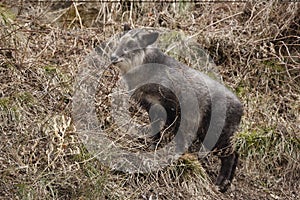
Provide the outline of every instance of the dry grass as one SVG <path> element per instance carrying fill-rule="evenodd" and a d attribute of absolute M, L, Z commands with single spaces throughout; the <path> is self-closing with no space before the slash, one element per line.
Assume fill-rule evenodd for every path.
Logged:
<path fill-rule="evenodd" d="M 295 199 L 299 189 L 300 167 L 300 55 L 299 48 L 300 22 L 299 3 L 280 3 L 275 1 L 239 3 L 192 4 L 180 2 L 176 4 L 162 3 L 78 3 L 50 2 L 38 3 L 23 1 L 16 2 L 2 1 L 0 5 L 0 158 L 0 197 L 6 199 Z M 114 171 L 101 163 L 82 144 L 72 120 L 72 96 L 74 92 L 74 82 L 79 69 L 86 57 L 93 51 L 95 47 L 113 35 L 120 32 L 124 23 L 129 23 L 135 27 L 148 26 L 182 31 L 185 35 L 192 36 L 212 57 L 225 84 L 239 96 L 245 107 L 245 111 L 240 131 L 235 140 L 235 145 L 242 156 L 232 190 L 224 194 L 217 192 L 205 172 L 192 155 L 186 155 L 165 169 L 147 174 L 127 174 Z M 213 175 L 216 170 L 213 158 L 208 160 L 208 169 Z M 98 113 L 99 121 L 106 119 L 107 115 Z M 116 71 L 111 70 L 114 80 L 118 75 Z M 99 105 L 100 109 L 110 105 L 106 103 Z M 107 128 L 113 127 L 108 123 Z"/>

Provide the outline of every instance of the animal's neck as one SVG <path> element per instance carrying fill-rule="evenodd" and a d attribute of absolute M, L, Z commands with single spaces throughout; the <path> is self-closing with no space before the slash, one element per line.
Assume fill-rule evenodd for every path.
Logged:
<path fill-rule="evenodd" d="M 146 49 L 146 52 L 144 60 L 143 59 L 143 64 L 156 63 L 161 64 L 165 64 L 167 59 L 169 59 L 169 57 L 164 54 L 163 53 L 162 51 L 156 48 L 150 48 Z"/>

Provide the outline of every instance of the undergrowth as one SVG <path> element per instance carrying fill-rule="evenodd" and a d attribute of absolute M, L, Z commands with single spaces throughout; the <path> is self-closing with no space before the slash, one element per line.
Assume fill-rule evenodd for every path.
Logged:
<path fill-rule="evenodd" d="M 165 3 L 148 3 L 124 1 L 119 3 L 103 2 L 62 2 L 6 1 L 0 2 L 0 194 L 1 198 L 10 199 L 245 199 L 295 199 L 299 190 L 300 164 L 300 126 L 300 99 L 299 18 L 299 3 L 283 3 L 279 1 L 258 2 L 254 1 L 235 3 Z M 216 67 L 211 73 L 237 94 L 244 106 L 244 114 L 239 132 L 234 138 L 233 142 L 240 155 L 240 161 L 233 185 L 230 191 L 224 194 L 218 192 L 194 155 L 185 155 L 168 167 L 148 174 L 129 174 L 115 171 L 102 163 L 84 146 L 73 123 L 72 106 L 75 79 L 81 65 L 95 48 L 112 36 L 122 31 L 122 26 L 127 22 L 133 27 L 149 27 L 174 31 L 174 37 L 188 36 L 200 44 L 202 49 L 209 53 Z M 188 64 L 193 63 L 193 55 L 186 54 L 191 57 L 177 58 Z M 215 171 L 217 166 L 213 161 L 209 161 L 208 170 Z M 109 113 L 99 113 L 98 118 L 105 121 Z"/>

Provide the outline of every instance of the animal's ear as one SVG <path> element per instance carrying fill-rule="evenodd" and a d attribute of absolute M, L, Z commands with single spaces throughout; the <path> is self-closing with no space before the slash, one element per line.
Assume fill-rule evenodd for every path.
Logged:
<path fill-rule="evenodd" d="M 144 48 L 145 47 L 146 47 L 154 43 L 157 39 L 159 35 L 159 33 L 157 32 L 149 32 L 151 33 L 146 33 L 142 35 L 141 36 L 141 42 Z"/>
<path fill-rule="evenodd" d="M 125 32 L 131 30 L 131 29 L 130 25 L 126 23 L 125 25 L 124 23 L 123 30 Z"/>

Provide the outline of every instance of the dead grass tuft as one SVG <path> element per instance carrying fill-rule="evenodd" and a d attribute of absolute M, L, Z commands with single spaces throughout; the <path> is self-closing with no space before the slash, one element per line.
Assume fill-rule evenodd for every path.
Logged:
<path fill-rule="evenodd" d="M 282 3 L 277 1 L 237 3 L 147 3 L 133 2 L 111 3 L 64 2 L 2 1 L 0 5 L 0 158 L 0 196 L 7 199 L 175 199 L 295 199 L 299 190 L 300 130 L 300 92 L 299 16 L 299 3 Z M 73 124 L 72 105 L 74 90 L 74 83 L 80 67 L 90 53 L 94 52 L 94 48 L 113 35 L 120 32 L 124 23 L 129 23 L 134 27 L 149 27 L 179 30 L 199 43 L 210 55 L 217 66 L 217 72 L 223 79 L 225 84 L 235 92 L 244 104 L 245 111 L 240 132 L 235 138 L 235 146 L 242 156 L 233 185 L 232 190 L 224 194 L 217 193 L 206 173 L 192 155 L 186 155 L 164 169 L 146 174 L 127 174 L 114 171 L 97 160 L 84 146 Z M 106 74 L 108 79 L 102 79 L 96 103 L 99 120 L 107 130 L 116 130 L 108 112 L 110 104 L 109 94 L 113 91 L 113 84 L 119 73 L 114 69 L 109 69 Z M 214 175 L 216 168 L 213 158 L 208 158 L 207 164 L 208 172 Z M 111 139 L 120 139 L 120 132 L 111 132 Z M 126 147 L 135 149 L 140 141 L 135 141 Z M 141 124 L 147 124 L 147 115 L 138 119 Z M 191 57 L 182 58 L 185 63 L 193 63 Z M 121 144 L 128 145 L 124 140 Z"/>

